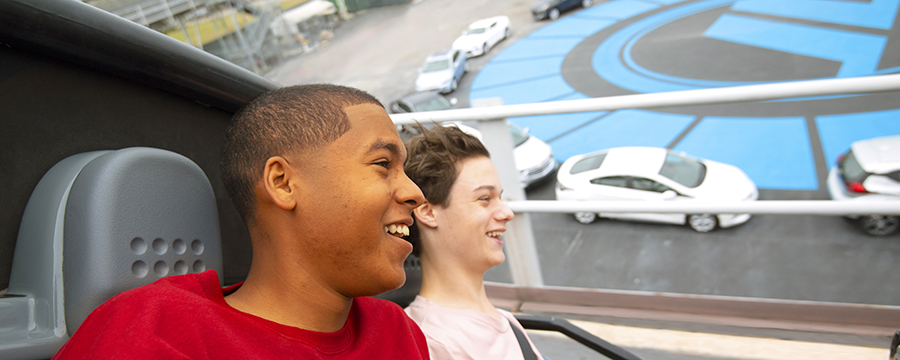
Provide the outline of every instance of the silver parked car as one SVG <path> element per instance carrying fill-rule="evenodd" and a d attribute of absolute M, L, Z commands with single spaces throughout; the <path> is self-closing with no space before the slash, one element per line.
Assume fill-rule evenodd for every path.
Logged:
<path fill-rule="evenodd" d="M 827 182 L 827 188 L 830 199 L 838 201 L 900 201 L 900 135 L 856 141 L 851 144 L 850 150 L 840 156 L 837 165 L 830 171 Z M 857 219 L 862 229 L 870 235 L 881 236 L 892 234 L 900 227 L 900 216 L 872 214 L 863 216 L 854 216 L 849 218 Z"/>
<path fill-rule="evenodd" d="M 427 57 L 422 68 L 419 68 L 419 74 L 415 82 L 415 89 L 418 91 L 425 91 L 436 90 L 442 93 L 449 93 L 456 90 L 462 77 L 468 70 L 468 63 L 467 55 L 459 50 L 453 49 L 445 49 L 433 53 Z"/>

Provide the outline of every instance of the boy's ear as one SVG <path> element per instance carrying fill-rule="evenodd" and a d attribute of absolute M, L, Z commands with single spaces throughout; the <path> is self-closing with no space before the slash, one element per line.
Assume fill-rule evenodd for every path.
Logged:
<path fill-rule="evenodd" d="M 413 212 L 417 223 L 426 226 L 430 228 L 437 228 L 437 223 L 435 209 L 431 203 L 426 200 L 423 204 L 415 208 Z"/>
<path fill-rule="evenodd" d="M 265 165 L 263 179 L 265 191 L 267 195 L 275 205 L 284 210 L 293 210 L 297 205 L 294 192 L 298 190 L 295 188 L 298 179 L 295 179 L 296 174 L 286 159 L 280 156 L 275 156 L 268 159 Z"/>

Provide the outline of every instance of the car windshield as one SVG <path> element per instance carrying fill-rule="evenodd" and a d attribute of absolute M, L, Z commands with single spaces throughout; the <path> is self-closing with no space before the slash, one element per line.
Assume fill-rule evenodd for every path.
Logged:
<path fill-rule="evenodd" d="M 444 70 L 450 68 L 450 64 L 449 60 L 445 59 L 446 60 L 441 60 L 431 61 L 426 63 L 423 68 L 423 72 L 431 72 Z"/>
<path fill-rule="evenodd" d="M 682 185 L 692 188 L 699 186 L 704 180 L 706 172 L 706 166 L 702 163 L 693 159 L 670 153 L 671 154 L 667 154 L 665 162 L 659 172 L 659 174 L 676 182 Z"/>
<path fill-rule="evenodd" d="M 859 182 L 865 178 L 868 174 L 861 166 L 852 151 L 848 151 L 841 159 L 839 163 L 839 168 L 843 177 L 847 183 Z"/>
<path fill-rule="evenodd" d="M 570 171 L 571 174 L 575 174 L 596 169 L 599 168 L 605 158 L 606 153 L 601 154 L 585 158 L 580 160 L 573 165 Z"/>
<path fill-rule="evenodd" d="M 485 32 L 485 28 L 471 28 L 466 30 L 466 35 L 478 34 L 481 34 Z"/>
<path fill-rule="evenodd" d="M 423 102 L 415 104 L 415 111 L 436 111 L 449 109 L 452 106 L 450 102 L 443 97 L 438 96 L 426 98 Z"/>
<path fill-rule="evenodd" d="M 522 131 L 517 128 L 513 126 L 509 126 L 510 131 L 514 145 L 514 147 L 516 147 L 522 144 L 526 141 L 528 140 L 528 135 L 524 134 Z"/>

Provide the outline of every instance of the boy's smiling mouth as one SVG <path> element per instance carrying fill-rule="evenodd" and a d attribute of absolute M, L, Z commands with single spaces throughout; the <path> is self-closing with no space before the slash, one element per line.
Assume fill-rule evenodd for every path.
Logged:
<path fill-rule="evenodd" d="M 384 226 L 384 231 L 389 234 L 399 237 L 404 237 L 409 235 L 409 227 L 404 224 L 392 224 L 388 226 Z"/>

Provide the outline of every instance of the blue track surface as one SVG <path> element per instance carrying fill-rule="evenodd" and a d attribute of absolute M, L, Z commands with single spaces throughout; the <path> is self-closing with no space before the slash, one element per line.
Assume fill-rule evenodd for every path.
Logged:
<path fill-rule="evenodd" d="M 824 115 L 816 118 L 816 123 L 819 131 L 819 135 L 829 169 L 834 166 L 840 154 L 848 150 L 852 142 L 875 137 L 900 134 L 900 109 L 884 111 L 837 115 Z"/>
<path fill-rule="evenodd" d="M 704 33 L 706 37 L 763 48 L 842 62 L 842 66 L 837 77 L 847 77 L 869 75 L 875 71 L 888 38 L 885 36 L 875 35 L 779 22 L 729 14 L 724 14 Z"/>
<path fill-rule="evenodd" d="M 693 155 L 737 166 L 746 172 L 759 188 L 798 190 L 817 190 L 818 182 L 805 121 L 803 117 L 769 118 L 706 117 L 674 148 Z"/>
<path fill-rule="evenodd" d="M 841 66 L 835 77 L 859 76 L 897 72 L 897 68 L 877 69 L 889 37 L 883 35 L 828 27 L 833 24 L 885 30 L 893 27 L 900 0 L 843 1 L 837 0 L 712 0 L 694 1 L 672 0 L 613 0 L 581 10 L 547 25 L 513 44 L 497 55 L 477 74 L 470 89 L 470 100 L 493 97 L 500 97 L 505 104 L 514 104 L 587 98 L 565 82 L 561 74 L 563 61 L 572 49 L 589 37 L 620 22 L 629 23 L 602 41 L 591 59 L 594 69 L 603 80 L 621 88 L 640 93 L 671 91 L 752 84 L 748 82 L 681 78 L 642 68 L 631 56 L 631 49 L 641 38 L 665 24 L 713 9 L 727 7 L 740 13 L 725 12 L 702 35 L 707 38 L 755 48 L 777 51 L 840 62 Z M 706 117 L 698 120 L 695 116 L 636 110 L 510 118 L 512 122 L 551 144 L 559 161 L 574 155 L 611 147 L 635 145 L 668 147 L 694 155 L 735 165 L 743 169 L 762 189 L 817 190 L 819 182 L 812 148 L 820 146 L 829 169 L 853 141 L 879 136 L 900 134 L 899 109 L 878 112 L 817 116 L 815 121 L 819 143 L 813 145 L 805 117 Z M 799 20 L 794 22 L 761 18 L 756 15 L 785 17 Z M 823 26 L 813 25 L 801 21 L 821 22 Z"/>
<path fill-rule="evenodd" d="M 644 146 L 665 147 L 671 142 L 689 125 L 694 121 L 694 116 L 669 114 L 640 110 L 621 110 L 609 114 L 590 123 L 579 129 L 555 140 L 552 144 L 556 157 L 565 158 L 585 152 L 584 149 L 592 147 L 596 150 L 612 147 L 627 146 Z"/>
<path fill-rule="evenodd" d="M 734 10 L 764 14 L 798 18 L 816 21 L 881 29 L 892 29 L 900 0 L 872 0 L 867 2 L 828 0 L 749 0 L 736 2 L 732 7 Z"/>

